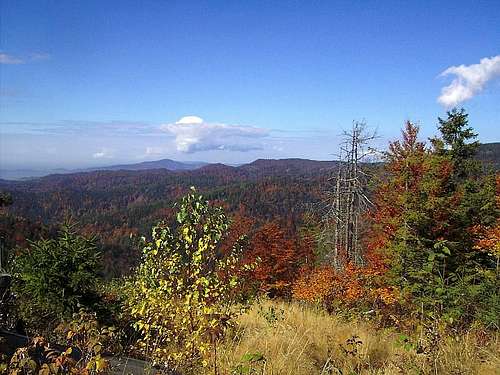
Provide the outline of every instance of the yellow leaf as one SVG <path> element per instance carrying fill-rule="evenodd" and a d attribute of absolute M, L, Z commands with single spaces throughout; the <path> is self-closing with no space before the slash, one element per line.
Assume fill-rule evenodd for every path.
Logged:
<path fill-rule="evenodd" d="M 99 372 L 104 370 L 107 369 L 108 365 L 108 362 L 103 358 L 99 356 L 96 359 L 96 371 Z"/>

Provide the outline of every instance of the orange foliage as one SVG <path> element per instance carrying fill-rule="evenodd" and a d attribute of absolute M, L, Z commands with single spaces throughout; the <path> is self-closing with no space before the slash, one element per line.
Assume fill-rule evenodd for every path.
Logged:
<path fill-rule="evenodd" d="M 246 207 L 240 204 L 239 210 L 235 214 L 231 216 L 231 222 L 230 229 L 227 236 L 224 240 L 221 245 L 221 252 L 226 255 L 231 249 L 235 242 L 239 240 L 240 238 L 248 236 L 255 224 L 256 220 L 248 216 L 247 217 Z"/>
<path fill-rule="evenodd" d="M 260 285 L 260 289 L 271 297 L 286 297 L 290 295 L 291 291 L 291 287 L 297 276 L 299 268 L 305 263 L 312 258 L 312 248 L 309 241 L 301 241 L 296 238 L 289 238 L 277 223 L 268 223 L 261 227 L 252 238 L 251 245 L 246 257 L 246 261 L 253 262 L 258 260 L 258 264 L 253 273 L 253 277 Z"/>
<path fill-rule="evenodd" d="M 478 226 L 474 226 L 471 230 L 472 234 L 476 236 L 477 240 L 475 244 L 474 248 L 478 250 L 490 253 L 500 258 L 500 218 L 494 226 L 488 227 Z"/>
<path fill-rule="evenodd" d="M 494 225 L 487 227 L 479 225 L 472 227 L 470 231 L 476 237 L 476 242 L 474 248 L 478 250 L 490 253 L 496 256 L 496 257 L 500 257 L 500 217 Z M 497 207 L 500 211 L 500 174 L 497 174 L 496 179 L 496 201 Z"/>
<path fill-rule="evenodd" d="M 326 301 L 332 294 L 332 288 L 337 277 L 334 268 L 327 266 L 323 266 L 312 270 L 304 268 L 301 272 L 300 276 L 294 284 L 292 289 L 293 297 L 299 300 L 315 303 Z"/>
<path fill-rule="evenodd" d="M 378 299 L 384 304 L 388 306 L 393 305 L 395 305 L 398 301 L 398 299 L 399 295 L 397 290 L 393 287 L 381 287 L 373 290 L 372 297 L 374 297 L 374 300 Z"/>
<path fill-rule="evenodd" d="M 350 262 L 343 270 L 337 271 L 332 266 L 322 266 L 314 268 L 303 269 L 300 276 L 293 286 L 293 297 L 299 300 L 315 303 L 322 303 L 327 309 L 331 310 L 336 306 L 342 305 L 349 307 L 362 304 L 369 305 L 378 305 L 387 306 L 396 304 L 398 300 L 398 292 L 393 288 L 379 285 L 379 280 L 375 276 L 381 274 L 379 270 L 370 265 L 358 267 Z"/>

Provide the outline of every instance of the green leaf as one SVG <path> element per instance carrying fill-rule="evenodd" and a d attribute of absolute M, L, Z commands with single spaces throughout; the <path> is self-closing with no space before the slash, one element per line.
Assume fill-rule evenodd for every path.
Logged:
<path fill-rule="evenodd" d="M 264 360 L 266 358 L 261 354 L 263 353 L 247 353 L 242 356 L 241 360 L 247 362 L 256 362 Z"/>
<path fill-rule="evenodd" d="M 448 247 L 443 246 L 441 250 L 443 253 L 449 256 L 451 255 L 451 252 Z"/>

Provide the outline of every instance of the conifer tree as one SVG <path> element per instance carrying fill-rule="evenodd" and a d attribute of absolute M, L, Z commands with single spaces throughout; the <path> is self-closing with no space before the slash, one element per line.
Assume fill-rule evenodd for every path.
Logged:
<path fill-rule="evenodd" d="M 432 141 L 437 151 L 442 154 L 449 156 L 453 164 L 453 174 L 456 180 L 462 180 L 468 177 L 473 171 L 477 172 L 479 164 L 473 158 L 476 154 L 480 144 L 476 139 L 477 135 L 468 122 L 468 115 L 463 108 L 459 110 L 455 108 L 447 113 L 447 119 L 438 118 L 438 128 L 442 137 L 433 139 Z"/>
<path fill-rule="evenodd" d="M 491 299 L 497 283 L 494 270 L 495 260 L 489 253 L 477 251 L 474 247 L 474 237 L 470 229 L 477 224 L 494 222 L 498 214 L 495 204 L 494 183 L 492 178 L 482 177 L 474 171 L 472 158 L 475 146 L 467 141 L 475 136 L 471 128 L 467 127 L 467 115 L 463 112 L 451 111 L 448 122 L 439 119 L 443 137 L 432 139 L 433 148 L 426 147 L 424 143 L 418 141 L 418 127 L 408 122 L 403 133 L 403 140 L 391 143 L 387 154 L 386 180 L 380 184 L 375 197 L 372 232 L 380 234 L 373 236 L 371 247 L 378 247 L 385 255 L 390 267 L 390 276 L 393 284 L 400 287 L 406 299 L 430 316 L 445 316 L 449 322 L 466 322 L 481 317 L 488 308 L 482 301 Z"/>

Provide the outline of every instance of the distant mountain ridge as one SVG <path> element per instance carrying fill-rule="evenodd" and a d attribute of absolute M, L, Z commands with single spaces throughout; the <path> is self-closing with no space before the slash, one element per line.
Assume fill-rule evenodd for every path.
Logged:
<path fill-rule="evenodd" d="M 56 169 L 19 169 L 7 170 L 9 169 L 0 170 L 0 179 L 14 180 L 18 180 L 42 177 L 55 174 L 70 174 L 82 172 L 105 171 L 117 171 L 121 170 L 136 171 L 155 169 L 166 169 L 171 171 L 190 170 L 194 170 L 200 168 L 209 164 L 209 163 L 196 161 L 192 162 L 182 162 L 169 159 L 160 159 L 162 160 L 151 161 L 147 161 L 136 163 L 112 165 L 108 166 L 86 168 L 82 169 L 66 169 L 62 168 Z"/>
<path fill-rule="evenodd" d="M 490 143 L 481 144 L 476 158 L 484 163 L 492 166 L 494 170 L 499 171 L 500 169 L 500 142 L 496 142 Z"/>
<path fill-rule="evenodd" d="M 221 163 L 193 162 L 182 162 L 169 159 L 164 159 L 153 161 L 146 161 L 138 163 L 124 164 L 71 170 L 71 169 L 36 170 L 30 169 L 6 170 L 0 170 L 0 179 L 9 180 L 22 180 L 43 177 L 51 175 L 65 175 L 86 172 L 109 171 L 139 171 L 156 170 L 160 169 L 177 172 L 198 170 L 202 171 L 225 171 L 230 174 L 237 173 L 243 173 L 251 175 L 265 175 L 270 173 L 274 170 L 278 169 L 284 172 L 295 173 L 315 173 L 322 169 L 327 169 L 335 166 L 339 162 L 335 161 L 323 161 L 295 158 L 287 158 L 283 159 L 258 159 L 253 162 L 236 166 Z M 481 144 L 477 155 L 477 159 L 487 164 L 492 166 L 494 170 L 500 170 L 500 142 L 490 143 Z"/>
<path fill-rule="evenodd" d="M 162 160 L 150 161 L 146 161 L 138 163 L 130 164 L 124 164 L 101 167 L 93 168 L 89 168 L 85 171 L 112 170 L 110 171 L 123 170 L 137 170 L 160 169 L 165 169 L 173 171 L 180 170 L 192 170 L 200 168 L 209 164 L 205 162 L 181 162 L 170 159 L 160 159 Z"/>

